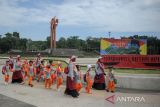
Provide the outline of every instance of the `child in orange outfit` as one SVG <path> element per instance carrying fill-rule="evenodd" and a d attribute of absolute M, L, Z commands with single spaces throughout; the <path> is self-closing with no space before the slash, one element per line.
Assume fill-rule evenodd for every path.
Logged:
<path fill-rule="evenodd" d="M 91 94 L 91 90 L 93 82 L 91 77 L 90 73 L 92 66 L 90 65 L 87 66 L 88 69 L 86 73 L 86 81 L 87 85 L 86 88 L 85 88 L 87 93 Z"/>
<path fill-rule="evenodd" d="M 29 86 L 33 87 L 32 81 L 35 75 L 35 70 L 36 70 L 33 65 L 33 61 L 29 61 L 28 72 L 29 79 L 28 84 Z"/>
<path fill-rule="evenodd" d="M 4 66 L 3 66 L 2 70 L 2 74 L 4 75 L 4 79 L 6 86 L 9 82 L 9 72 L 11 72 L 11 68 L 9 64 L 9 61 L 6 61 L 6 65 Z"/>
<path fill-rule="evenodd" d="M 80 70 L 80 66 L 78 65 L 76 65 L 77 71 L 76 75 L 77 74 L 76 78 L 77 78 L 76 85 L 76 89 L 79 93 L 82 87 L 82 74 Z"/>
<path fill-rule="evenodd" d="M 26 57 L 23 64 L 22 63 L 22 67 L 24 74 L 24 78 L 23 76 L 24 81 L 27 76 L 28 78 L 28 62 Z"/>
<path fill-rule="evenodd" d="M 62 71 L 63 73 L 62 65 L 59 61 L 58 63 L 58 66 L 56 70 L 57 78 L 57 90 L 59 90 L 59 88 L 62 84 L 63 82 L 63 78 Z"/>
<path fill-rule="evenodd" d="M 45 71 L 45 88 L 49 88 L 50 90 L 51 86 L 51 70 L 50 65 L 47 65 Z"/>
<path fill-rule="evenodd" d="M 53 82 L 56 81 L 56 75 L 57 77 L 56 70 L 54 69 L 55 63 L 54 65 L 52 60 L 49 60 L 49 62 L 51 70 L 51 84 L 55 83 Z"/>
<path fill-rule="evenodd" d="M 108 78 L 107 76 L 108 80 L 108 85 L 106 90 L 107 92 L 112 91 L 110 92 L 114 93 L 115 89 L 114 77 L 115 79 L 113 72 L 112 67 L 109 67 Z"/>
<path fill-rule="evenodd" d="M 44 61 L 42 59 L 40 66 L 40 73 L 39 73 L 37 82 L 39 82 L 42 77 L 44 74 L 45 64 L 44 66 Z"/>

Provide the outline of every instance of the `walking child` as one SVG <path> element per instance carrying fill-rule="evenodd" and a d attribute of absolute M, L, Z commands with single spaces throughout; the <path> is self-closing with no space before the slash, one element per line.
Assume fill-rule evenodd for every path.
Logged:
<path fill-rule="evenodd" d="M 76 76 L 76 88 L 79 93 L 82 87 L 82 74 L 80 68 L 80 66 L 78 65 L 76 65 L 77 70 L 76 74 L 75 78 Z"/>
<path fill-rule="evenodd" d="M 109 67 L 109 70 L 107 78 L 108 80 L 108 85 L 106 90 L 107 92 L 111 91 L 113 94 L 115 90 L 115 86 L 114 79 L 115 79 L 114 74 L 112 68 L 113 67 Z"/>
<path fill-rule="evenodd" d="M 22 69 L 24 73 L 24 77 L 23 77 L 25 81 L 26 76 L 27 78 L 28 76 L 28 62 L 26 57 L 22 65 Z"/>
<path fill-rule="evenodd" d="M 90 73 L 92 66 L 90 65 L 87 66 L 88 69 L 86 73 L 86 81 L 87 85 L 85 89 L 88 94 L 91 94 L 91 90 L 93 82 L 91 77 Z"/>
<path fill-rule="evenodd" d="M 63 82 L 63 77 L 62 73 L 63 71 L 62 67 L 62 63 L 58 62 L 58 66 L 56 70 L 57 76 L 57 89 L 58 91 Z"/>
<path fill-rule="evenodd" d="M 46 88 L 50 89 L 51 87 L 51 69 L 49 63 L 46 67 L 45 72 L 45 88 Z"/>
<path fill-rule="evenodd" d="M 36 70 L 33 64 L 33 61 L 30 60 L 29 63 L 28 72 L 29 78 L 28 85 L 32 87 L 33 87 L 33 82 L 32 82 L 35 75 L 35 70 Z"/>
<path fill-rule="evenodd" d="M 42 60 L 40 66 L 40 73 L 39 73 L 37 82 L 39 82 L 42 77 L 43 75 L 44 77 L 44 68 L 45 70 L 44 60 Z"/>
<path fill-rule="evenodd" d="M 56 70 L 54 69 L 55 63 L 54 65 L 53 60 L 49 60 L 49 62 L 51 70 L 51 84 L 55 84 L 53 83 L 56 81 L 57 73 L 56 75 Z"/>
<path fill-rule="evenodd" d="M 2 69 L 2 73 L 4 76 L 4 81 L 6 85 L 9 83 L 9 72 L 11 72 L 11 68 L 9 64 L 9 61 L 7 59 L 5 66 L 4 65 Z"/>

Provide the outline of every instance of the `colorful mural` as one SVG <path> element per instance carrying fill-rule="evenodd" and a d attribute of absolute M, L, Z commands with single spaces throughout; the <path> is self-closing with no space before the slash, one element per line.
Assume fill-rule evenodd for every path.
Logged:
<path fill-rule="evenodd" d="M 100 53 L 101 55 L 114 54 L 134 54 L 147 55 L 147 40 L 143 39 L 139 40 L 133 39 L 101 39 L 101 45 L 100 49 L 101 47 Z"/>

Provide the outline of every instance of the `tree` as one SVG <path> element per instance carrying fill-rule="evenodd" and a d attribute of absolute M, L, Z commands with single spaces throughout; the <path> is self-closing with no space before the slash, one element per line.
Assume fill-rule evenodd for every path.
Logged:
<path fill-rule="evenodd" d="M 47 44 L 47 48 L 50 48 L 50 39 L 51 39 L 49 35 L 46 39 L 47 41 L 46 46 Z"/>
<path fill-rule="evenodd" d="M 12 33 L 8 33 L 10 32 L 6 33 L 5 35 L 7 38 L 11 38 L 12 37 Z"/>
<path fill-rule="evenodd" d="M 94 51 L 95 50 L 99 52 L 100 50 L 100 38 L 96 38 L 88 37 L 86 40 L 88 50 L 87 48 L 87 51 Z"/>
<path fill-rule="evenodd" d="M 13 32 L 13 37 L 17 38 L 21 38 L 20 37 L 18 32 Z"/>
<path fill-rule="evenodd" d="M 80 47 L 80 40 L 78 36 L 72 36 L 68 38 L 67 39 L 67 45 L 68 47 L 67 48 L 79 49 Z"/>
<path fill-rule="evenodd" d="M 65 38 L 63 37 L 61 37 L 57 43 L 57 48 L 66 48 L 67 46 L 67 42 Z"/>

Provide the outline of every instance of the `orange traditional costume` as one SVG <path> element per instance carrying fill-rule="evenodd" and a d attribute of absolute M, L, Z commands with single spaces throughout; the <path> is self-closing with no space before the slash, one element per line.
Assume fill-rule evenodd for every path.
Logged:
<path fill-rule="evenodd" d="M 22 69 L 24 73 L 24 77 L 23 77 L 25 81 L 26 76 L 27 78 L 28 76 L 28 62 L 26 57 L 22 65 Z"/>
<path fill-rule="evenodd" d="M 50 65 L 47 65 L 46 69 L 45 70 L 45 88 L 51 88 L 51 70 Z"/>
<path fill-rule="evenodd" d="M 3 76 L 4 74 L 4 78 L 5 84 L 8 84 L 9 82 L 9 72 L 11 72 L 11 68 L 9 64 L 9 61 L 6 61 L 6 65 L 4 67 L 3 65 L 2 72 Z"/>
<path fill-rule="evenodd" d="M 91 68 L 93 66 L 89 65 L 87 67 L 88 69 L 86 73 L 86 81 L 87 85 L 85 89 L 87 93 L 91 94 L 91 90 L 93 82 L 90 74 Z"/>
<path fill-rule="evenodd" d="M 76 88 L 79 93 L 82 87 L 82 74 L 80 70 L 80 66 L 78 65 L 76 65 L 77 71 L 76 73 L 75 71 L 76 84 Z"/>
<path fill-rule="evenodd" d="M 54 70 L 54 66 L 57 65 L 52 63 L 54 61 L 50 60 L 49 62 L 51 70 L 51 84 L 53 84 L 56 80 L 57 74 L 55 68 Z"/>
<path fill-rule="evenodd" d="M 114 81 L 115 77 L 114 78 L 113 70 L 110 68 L 109 67 L 108 78 L 107 76 L 108 80 L 108 85 L 106 91 L 109 92 L 109 91 L 114 92 L 115 90 L 115 85 Z"/>
<path fill-rule="evenodd" d="M 39 82 L 42 77 L 43 75 L 44 77 L 44 71 L 45 67 L 44 62 L 42 59 L 40 66 L 40 73 L 39 73 L 37 82 Z"/>
<path fill-rule="evenodd" d="M 62 85 L 63 81 L 63 74 L 62 76 L 63 69 L 61 68 L 62 64 L 60 63 L 58 63 L 58 66 L 56 70 L 57 76 L 57 88 L 58 90 L 61 85 Z"/>
<path fill-rule="evenodd" d="M 29 61 L 28 72 L 29 78 L 28 85 L 32 87 L 33 87 L 33 86 L 32 82 L 35 75 L 35 69 L 33 65 L 33 61 Z"/>

